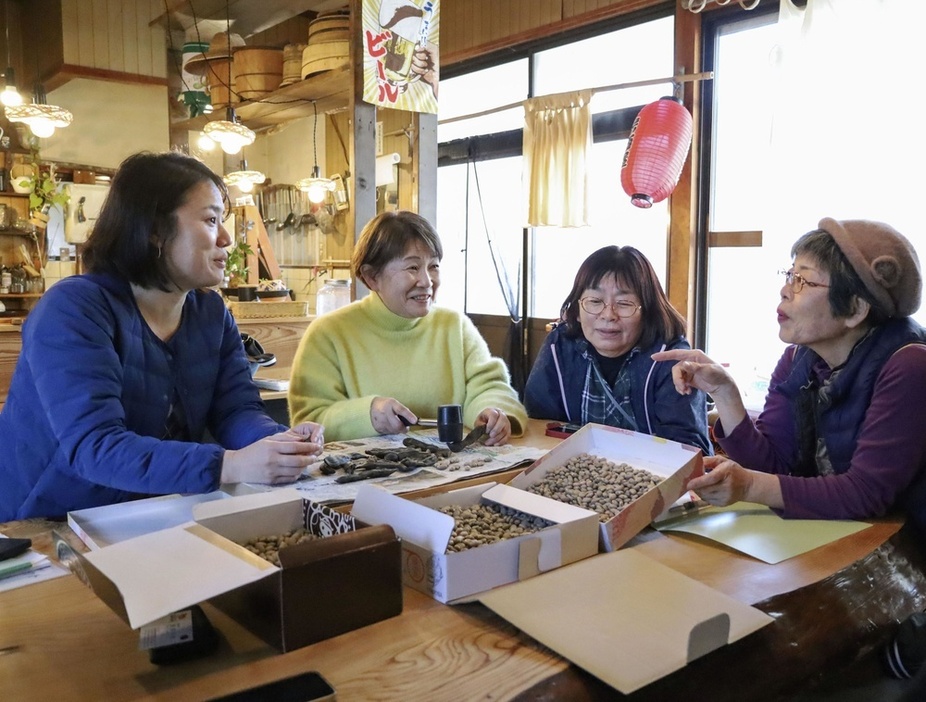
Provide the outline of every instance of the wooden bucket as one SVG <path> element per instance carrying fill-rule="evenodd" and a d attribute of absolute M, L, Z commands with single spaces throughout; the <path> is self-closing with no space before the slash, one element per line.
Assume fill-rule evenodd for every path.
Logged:
<path fill-rule="evenodd" d="M 333 41 L 307 45 L 303 52 L 302 59 L 302 79 L 320 72 L 348 66 L 349 62 L 349 42 L 345 41 Z"/>
<path fill-rule="evenodd" d="M 251 100 L 258 99 L 278 88 L 283 78 L 283 50 L 279 48 L 265 47 L 243 47 L 236 50 L 233 55 L 236 91 L 241 100 Z"/>
<path fill-rule="evenodd" d="M 301 80 L 302 54 L 307 44 L 287 44 L 283 50 L 283 78 L 280 87 L 286 86 Z"/>
<path fill-rule="evenodd" d="M 309 23 L 308 34 L 308 43 L 313 44 L 338 41 L 349 41 L 349 13 L 334 12 L 329 14 L 320 15 Z"/>
<path fill-rule="evenodd" d="M 210 96 L 210 101 L 214 109 L 222 109 L 239 102 L 235 80 L 233 59 L 213 59 L 208 61 L 205 76 L 206 82 Z"/>

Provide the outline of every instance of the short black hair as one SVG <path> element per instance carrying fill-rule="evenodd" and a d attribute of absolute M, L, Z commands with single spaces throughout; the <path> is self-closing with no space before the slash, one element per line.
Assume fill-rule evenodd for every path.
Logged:
<path fill-rule="evenodd" d="M 161 258 L 161 249 L 178 233 L 177 210 L 186 203 L 190 190 L 202 182 L 211 182 L 218 188 L 225 204 L 226 215 L 230 208 L 228 192 L 222 178 L 197 159 L 178 152 L 140 152 L 126 158 L 118 168 L 98 218 L 82 251 L 83 266 L 89 273 L 111 273 L 143 288 L 171 289 L 165 259 Z"/>
<path fill-rule="evenodd" d="M 640 299 L 642 320 L 640 346 L 649 347 L 659 341 L 665 342 L 684 335 L 686 331 L 686 321 L 670 303 L 649 260 L 635 247 L 610 245 L 599 249 L 587 257 L 577 272 L 572 289 L 562 305 L 561 316 L 567 327 L 567 336 L 577 337 L 582 334 L 579 318 L 579 300 L 587 289 L 597 287 L 604 277 L 612 274 L 617 281 L 626 284 Z"/>

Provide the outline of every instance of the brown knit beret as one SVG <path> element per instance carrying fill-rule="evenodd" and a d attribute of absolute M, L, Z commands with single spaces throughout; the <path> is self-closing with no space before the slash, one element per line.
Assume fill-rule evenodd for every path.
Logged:
<path fill-rule="evenodd" d="M 858 275 L 867 289 L 890 316 L 901 317 L 913 314 L 920 306 L 922 282 L 919 260 L 915 250 L 909 241 L 891 226 L 881 222 L 865 220 L 836 220 L 824 217 L 817 226 L 831 235 Z"/>

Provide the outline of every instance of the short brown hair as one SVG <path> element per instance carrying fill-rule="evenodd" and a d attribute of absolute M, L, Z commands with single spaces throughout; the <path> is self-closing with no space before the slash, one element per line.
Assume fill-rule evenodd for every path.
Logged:
<path fill-rule="evenodd" d="M 409 211 L 401 210 L 381 213 L 367 223 L 362 230 L 352 256 L 352 273 L 356 280 L 364 281 L 360 271 L 365 266 L 369 266 L 372 277 L 379 274 L 389 262 L 404 255 L 409 243 L 413 241 L 421 241 L 439 260 L 444 256 L 440 239 L 434 227 L 422 216 Z"/>

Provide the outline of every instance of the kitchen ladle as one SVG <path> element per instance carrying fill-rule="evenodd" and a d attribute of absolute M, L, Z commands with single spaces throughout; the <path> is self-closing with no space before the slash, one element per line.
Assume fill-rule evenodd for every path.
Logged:
<path fill-rule="evenodd" d="M 281 231 L 287 228 L 291 228 L 295 222 L 296 217 L 294 212 L 291 211 L 283 222 L 276 224 L 276 231 Z"/>

